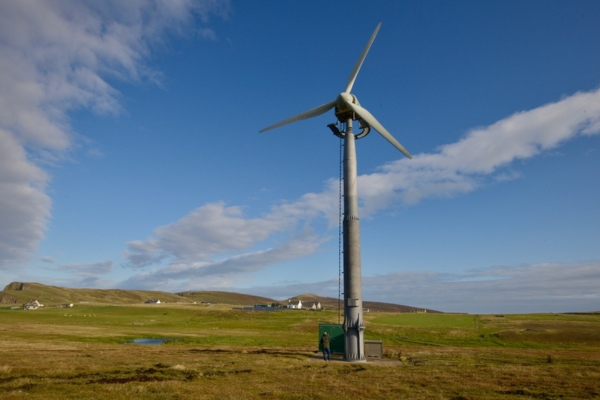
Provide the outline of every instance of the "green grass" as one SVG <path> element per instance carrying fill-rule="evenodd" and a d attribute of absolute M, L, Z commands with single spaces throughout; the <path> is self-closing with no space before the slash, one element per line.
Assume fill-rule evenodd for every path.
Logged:
<path fill-rule="evenodd" d="M 526 348 L 538 349 L 596 347 L 600 342 L 600 314 L 582 315 L 550 314 L 515 315 L 486 315 L 442 314 L 397 314 L 370 318 L 370 324 L 367 333 L 368 338 L 383 340 L 395 344 L 416 344 L 436 346 Z"/>
<path fill-rule="evenodd" d="M 429 328 L 433 327 L 440 328 L 461 328 L 474 326 L 477 322 L 478 317 L 470 315 L 456 314 L 424 314 L 409 313 L 405 314 L 401 314 L 391 315 L 374 318 L 370 322 L 388 325 L 407 326 L 414 327 Z"/>
<path fill-rule="evenodd" d="M 470 315 L 372 313 L 365 314 L 365 338 L 384 340 L 385 363 L 379 364 L 323 363 L 317 353 L 319 323 L 337 323 L 337 311 L 310 312 L 305 311 L 257 312 L 232 311 L 231 307 L 175 304 L 161 305 L 90 305 L 65 309 L 48 308 L 32 311 L 0 309 L 0 399 L 195 399 L 199 398 L 336 399 L 356 398 L 465 399 L 567 399 L 596 398 L 600 396 L 600 315 Z M 137 338 L 175 338 L 182 339 L 157 346 L 123 344 Z"/>
<path fill-rule="evenodd" d="M 120 343 L 141 337 L 162 338 L 178 337 L 182 339 L 181 344 L 191 344 L 252 346 L 306 345 L 317 341 L 318 333 L 318 324 L 335 322 L 337 315 L 334 311 L 319 312 L 301 311 L 258 312 L 234 311 L 225 305 L 219 307 L 172 305 L 108 306 L 85 305 L 68 309 L 60 309 L 52 308 L 29 311 L 0 310 L 0 317 L 3 323 L 20 325 L 22 330 L 14 332 L 14 337 L 28 339 L 34 331 L 44 331 L 46 337 L 50 337 L 54 340 L 106 343 Z"/>

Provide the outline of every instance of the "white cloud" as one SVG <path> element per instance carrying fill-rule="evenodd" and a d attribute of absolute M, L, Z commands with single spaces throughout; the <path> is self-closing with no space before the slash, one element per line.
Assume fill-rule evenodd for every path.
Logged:
<path fill-rule="evenodd" d="M 600 282 L 600 262 L 593 262 L 573 264 L 544 264 L 509 267 L 505 266 L 482 269 L 459 274 L 415 273 L 394 273 L 382 276 L 363 278 L 364 297 L 375 300 L 392 299 L 397 302 L 409 303 L 416 306 L 451 311 L 478 313 L 563 312 L 576 311 L 591 311 L 600 309 L 600 293 L 598 289 Z"/>
<path fill-rule="evenodd" d="M 26 152 L 15 137 L 6 131 L 0 128 L 0 269 L 7 269 L 10 263 L 23 259 L 31 252 L 35 250 L 38 242 L 43 238 L 43 234 L 50 211 L 51 200 L 44 192 L 48 179 L 47 174 L 42 170 L 27 160 Z"/>
<path fill-rule="evenodd" d="M 113 272 L 113 262 L 109 260 L 105 261 L 93 263 L 81 264 L 65 264 L 59 265 L 56 269 L 62 272 L 67 272 L 82 276 L 94 276 L 100 274 L 107 274 Z"/>
<path fill-rule="evenodd" d="M 72 147 L 74 135 L 69 125 L 68 112 L 81 108 L 87 108 L 99 114 L 120 113 L 119 92 L 108 82 L 108 78 L 134 82 L 145 81 L 156 82 L 160 74 L 150 69 L 146 62 L 154 46 L 163 44 L 165 32 L 182 33 L 196 17 L 202 21 L 197 32 L 198 37 L 215 38 L 214 32 L 205 26 L 211 13 L 225 17 L 229 6 L 227 1 L 151 0 L 126 1 L 106 0 L 101 2 L 72 0 L 50 1 L 21 0 L 0 2 L 0 268 L 14 267 L 36 248 L 38 242 L 42 239 L 50 216 L 51 202 L 45 191 L 49 178 L 38 164 L 59 159 Z"/>
<path fill-rule="evenodd" d="M 240 207 L 226 207 L 223 202 L 217 202 L 200 207 L 178 221 L 172 224 L 156 228 L 154 232 L 154 237 L 145 241 L 134 241 L 127 243 L 128 249 L 123 255 L 129 259 L 129 266 L 136 267 L 144 266 L 153 261 L 159 261 L 167 257 L 177 260 L 176 262 L 191 261 L 209 261 L 212 255 L 233 253 L 248 249 L 267 239 L 273 234 L 290 228 L 295 221 L 280 213 L 276 216 L 271 214 L 261 218 L 244 218 Z"/>
<path fill-rule="evenodd" d="M 514 171 L 498 171 L 515 161 L 533 157 L 544 151 L 552 149 L 579 135 L 590 135 L 600 133 L 600 89 L 589 92 L 581 92 L 535 109 L 514 114 L 489 126 L 475 129 L 468 133 L 466 137 L 454 143 L 441 146 L 437 152 L 416 155 L 412 160 L 403 159 L 384 165 L 377 173 L 359 176 L 359 193 L 363 206 L 363 215 L 369 215 L 395 203 L 414 204 L 427 197 L 448 197 L 472 191 L 479 187 L 487 176 L 499 181 L 511 179 L 519 175 Z"/>
<path fill-rule="evenodd" d="M 93 288 L 110 287 L 114 283 L 107 279 L 114 270 L 114 266 L 111 260 L 97 262 L 91 263 L 61 264 L 51 268 L 43 268 L 53 272 L 54 277 L 52 280 L 54 285 L 66 287 L 86 287 Z M 65 274 L 68 277 L 64 278 L 56 277 L 56 272 Z"/>
<path fill-rule="evenodd" d="M 245 280 L 244 274 L 266 268 L 271 265 L 302 257 L 317 252 L 320 245 L 324 240 L 311 232 L 305 231 L 288 241 L 269 249 L 241 254 L 217 261 L 191 261 L 175 259 L 170 265 L 145 273 L 140 273 L 132 276 L 120 284 L 120 287 L 133 289 L 138 288 L 168 290 L 175 292 L 187 290 L 192 287 L 196 290 L 229 286 Z"/>
<path fill-rule="evenodd" d="M 331 179 L 326 182 L 323 191 L 316 193 L 307 193 L 294 202 L 280 204 L 273 208 L 271 218 L 275 219 L 308 220 L 316 218 L 325 218 L 329 223 L 330 228 L 338 225 L 339 207 L 339 180 Z"/>

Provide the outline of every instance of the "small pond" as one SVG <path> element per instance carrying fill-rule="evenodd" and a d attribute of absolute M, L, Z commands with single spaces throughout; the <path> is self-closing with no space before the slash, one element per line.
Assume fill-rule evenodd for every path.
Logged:
<path fill-rule="evenodd" d="M 182 339 L 178 338 L 138 338 L 140 339 L 135 339 L 132 341 L 127 343 L 129 344 L 150 345 L 159 345 L 168 342 L 176 341 L 180 341 Z"/>

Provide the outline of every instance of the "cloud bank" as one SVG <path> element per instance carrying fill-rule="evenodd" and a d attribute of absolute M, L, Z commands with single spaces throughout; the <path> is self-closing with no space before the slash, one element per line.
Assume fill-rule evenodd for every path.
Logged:
<path fill-rule="evenodd" d="M 580 135 L 592 135 L 600 133 L 600 89 L 589 92 L 581 92 L 532 110 L 516 113 L 489 126 L 474 129 L 459 141 L 442 146 L 434 152 L 415 155 L 412 160 L 403 159 L 381 166 L 377 172 L 359 176 L 359 198 L 362 217 L 369 216 L 389 207 L 413 205 L 424 199 L 432 197 L 449 197 L 474 191 L 486 182 L 512 179 L 506 168 L 514 162 L 534 157 Z M 163 269 L 133 276 L 124 283 L 128 286 L 142 285 L 148 288 L 156 287 L 176 279 L 180 283 L 206 286 L 195 280 L 194 276 L 213 277 L 211 285 L 219 281 L 215 277 L 257 271 L 282 261 L 282 249 L 299 244 L 298 240 L 306 240 L 299 250 L 286 252 L 287 260 L 309 255 L 319 250 L 315 244 L 325 242 L 310 235 L 277 244 L 274 248 L 255 250 L 274 237 L 325 220 L 332 227 L 337 225 L 338 197 L 338 182 L 331 180 L 325 184 L 323 191 L 304 195 L 296 201 L 273 206 L 268 214 L 258 218 L 246 218 L 238 206 L 227 206 L 223 203 L 207 204 L 172 224 L 156 228 L 150 238 L 127 243 L 127 249 L 123 254 L 128 260 L 127 267 L 139 268 L 168 263 Z M 222 280 L 220 284 L 227 285 L 230 280 Z"/>
<path fill-rule="evenodd" d="M 195 34 L 203 38 L 214 39 L 215 35 L 206 25 L 211 14 L 226 16 L 228 9 L 228 1 L 148 0 L 129 1 L 107 0 L 101 2 L 72 0 L 50 1 L 21 0 L 0 2 L 0 269 L 16 268 L 32 252 L 43 237 L 51 214 L 51 200 L 46 191 L 51 177 L 42 169 L 49 163 L 56 163 L 72 148 L 77 136 L 70 128 L 68 112 L 86 107 L 99 115 L 120 113 L 119 93 L 109 81 L 134 82 L 159 82 L 160 74 L 148 67 L 147 62 L 153 50 L 164 42 L 165 33 L 182 33 L 194 23 Z"/>
<path fill-rule="evenodd" d="M 367 300 L 401 304 L 447 312 L 494 313 L 572 312 L 579 311 L 600 311 L 600 261 L 592 261 L 571 264 L 561 263 L 552 263 L 512 267 L 502 266 L 474 270 L 459 274 L 427 272 L 395 272 L 383 275 L 363 277 L 363 298 Z M 338 294 L 338 279 L 311 283 L 295 284 L 252 288 L 249 293 L 277 299 L 283 299 L 303 293 L 317 293 L 321 295 L 336 298 Z"/>
<path fill-rule="evenodd" d="M 396 273 L 383 276 L 367 278 L 365 296 L 375 299 L 386 299 L 405 300 L 423 307 L 444 307 L 444 311 L 479 313 L 563 312 L 600 310 L 600 293 L 598 289 L 600 282 L 600 262 L 595 262 L 569 264 L 563 263 L 552 263 L 511 267 L 503 266 L 475 270 L 462 274 L 442 274 Z"/>
<path fill-rule="evenodd" d="M 580 135 L 592 135 L 600 133 L 600 89 L 590 92 L 580 92 L 556 102 L 548 104 L 532 110 L 516 113 L 489 126 L 473 129 L 462 139 L 454 143 L 441 146 L 437 152 L 417 155 L 411 160 L 402 159 L 385 165 L 376 173 L 360 176 L 359 187 L 366 214 L 375 212 L 396 202 L 407 204 L 414 204 L 428 197 L 448 197 L 475 190 L 487 179 L 503 180 L 511 177 L 501 170 L 516 160 L 524 160 L 556 147 Z"/>

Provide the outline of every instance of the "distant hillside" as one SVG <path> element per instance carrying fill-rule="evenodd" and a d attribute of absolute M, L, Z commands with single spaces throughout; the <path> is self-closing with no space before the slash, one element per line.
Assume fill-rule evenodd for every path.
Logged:
<path fill-rule="evenodd" d="M 190 301 L 199 303 L 206 302 L 222 304 L 241 305 L 245 305 L 249 306 L 257 304 L 271 304 L 277 301 L 268 298 L 232 292 L 214 291 L 188 291 L 184 292 L 175 293 L 180 296 L 181 296 Z"/>
<path fill-rule="evenodd" d="M 179 302 L 193 302 L 174 294 L 165 292 L 155 291 L 122 290 L 118 289 L 77 289 L 49 286 L 37 283 L 31 283 L 13 282 L 6 286 L 0 294 L 0 303 L 9 304 L 22 304 L 34 299 L 39 301 L 45 305 L 52 305 L 68 303 L 83 303 L 81 302 L 112 304 L 136 304 L 143 303 L 147 300 L 158 299 L 162 302 L 174 303 Z"/>
<path fill-rule="evenodd" d="M 389 303 L 367 301 L 363 301 L 363 308 L 373 312 L 412 312 L 421 311 L 424 309 L 408 306 Z M 301 300 L 304 306 L 310 306 L 314 303 L 320 302 L 322 307 L 329 309 L 338 309 L 338 299 L 329 297 L 323 297 L 313 294 L 304 294 L 291 298 L 291 300 Z M 439 313 L 439 311 L 427 309 L 427 312 L 435 313 Z M 278 303 L 286 305 L 287 301 Z M 343 298 L 340 306 L 343 308 Z"/>
<path fill-rule="evenodd" d="M 140 304 L 152 299 L 168 303 L 198 303 L 207 302 L 211 303 L 250 306 L 257 304 L 267 304 L 278 303 L 286 306 L 288 301 L 279 301 L 268 298 L 232 292 L 212 291 L 188 291 L 176 293 L 170 293 L 158 291 L 125 290 L 115 289 L 90 289 L 68 288 L 44 285 L 39 283 L 12 282 L 0 292 L 0 304 L 22 304 L 32 300 L 37 300 L 47 306 L 70 303 L 131 304 Z M 419 311 L 423 309 L 407 306 L 387 303 L 364 301 L 363 306 L 371 311 L 390 312 L 411 312 Z M 314 303 L 320 302 L 322 307 L 329 309 L 338 309 L 338 299 L 318 296 L 313 294 L 304 294 L 290 298 L 294 300 L 302 300 L 305 306 L 310 306 Z M 439 312 L 428 309 L 427 312 Z"/>

